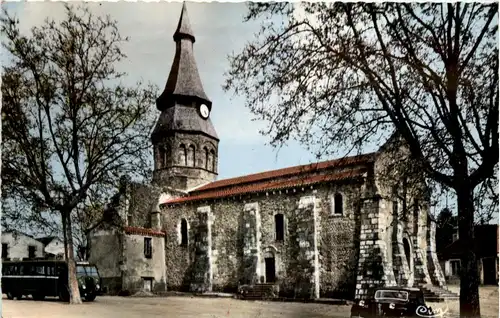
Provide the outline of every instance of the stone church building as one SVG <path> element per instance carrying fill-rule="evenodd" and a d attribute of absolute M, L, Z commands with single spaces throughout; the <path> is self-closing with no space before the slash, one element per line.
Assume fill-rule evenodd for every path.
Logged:
<path fill-rule="evenodd" d="M 217 181 L 219 139 L 210 118 L 211 111 L 218 111 L 204 91 L 193 53 L 195 40 L 184 3 L 178 25 L 173 37 L 176 44 L 175 56 L 163 93 L 157 98 L 157 108 L 161 112 L 151 138 L 154 154 L 154 171 L 151 184 L 125 184 L 117 196 L 115 209 L 120 225 L 103 227 L 92 233 L 90 261 L 98 265 L 105 289 L 111 292 L 149 290 L 157 293 L 168 290 L 205 292 L 210 291 L 235 292 L 241 284 L 274 283 L 282 296 L 314 298 L 324 297 L 363 298 L 369 287 L 381 285 L 397 285 L 414 286 L 428 284 L 444 286 L 444 278 L 435 251 L 434 235 L 435 225 L 428 219 L 429 203 L 424 196 L 405 193 L 403 200 L 381 175 L 388 160 L 388 145 L 397 144 L 392 138 L 376 152 L 226 179 Z"/>

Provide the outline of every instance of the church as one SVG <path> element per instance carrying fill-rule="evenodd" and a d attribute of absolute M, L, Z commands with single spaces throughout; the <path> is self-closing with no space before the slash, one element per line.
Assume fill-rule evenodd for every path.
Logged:
<path fill-rule="evenodd" d="M 392 137 L 375 152 L 226 179 L 218 181 L 218 136 L 210 118 L 211 112 L 218 109 L 205 92 L 198 72 L 193 50 L 195 39 L 184 3 L 173 38 L 176 45 L 175 55 L 164 91 L 156 100 L 160 114 L 151 138 L 154 155 L 154 173 L 150 184 L 125 183 L 115 198 L 119 226 L 103 226 L 92 233 L 89 261 L 97 265 L 103 280 L 103 286 L 109 293 L 147 291 L 160 293 L 167 291 L 206 292 L 236 292 L 240 285 L 271 284 L 282 297 L 363 299 L 372 286 L 434 286 L 444 288 L 445 281 L 435 250 L 435 224 L 429 220 L 429 198 L 409 192 L 402 195 L 381 176 L 388 161 L 388 145 L 397 144 Z"/>

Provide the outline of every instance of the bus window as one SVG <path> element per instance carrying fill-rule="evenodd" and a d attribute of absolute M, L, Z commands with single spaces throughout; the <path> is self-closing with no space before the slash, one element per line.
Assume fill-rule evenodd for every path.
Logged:
<path fill-rule="evenodd" d="M 19 275 L 28 275 L 32 274 L 30 272 L 29 265 L 22 264 L 24 265 L 19 265 L 18 272 Z"/>
<path fill-rule="evenodd" d="M 58 276 L 65 273 L 65 271 L 66 273 L 65 268 L 63 264 L 58 264 L 56 268 L 56 275 Z"/>
<path fill-rule="evenodd" d="M 42 265 L 35 265 L 34 268 L 34 275 L 45 275 L 45 273 L 44 266 Z"/>
<path fill-rule="evenodd" d="M 2 267 L 3 276 L 4 275 L 17 275 L 16 270 L 17 269 L 16 265 L 6 265 Z"/>
<path fill-rule="evenodd" d="M 47 265 L 46 266 L 46 274 L 49 276 L 55 276 L 55 265 L 53 264 L 49 264 Z"/>

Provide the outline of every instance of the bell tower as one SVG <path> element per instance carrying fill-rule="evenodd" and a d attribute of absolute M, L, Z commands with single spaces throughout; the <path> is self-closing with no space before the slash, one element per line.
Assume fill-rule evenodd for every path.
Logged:
<path fill-rule="evenodd" d="M 167 186 L 180 190 L 187 190 L 205 183 L 215 181 L 217 175 L 218 155 L 218 144 L 219 140 L 210 118 L 212 103 L 205 93 L 201 82 L 193 52 L 193 46 L 195 39 L 189 20 L 185 3 L 183 3 L 182 9 L 178 25 L 173 37 L 176 44 L 176 52 L 164 91 L 156 100 L 157 109 L 161 112 L 151 137 L 154 150 L 154 163 L 153 182 L 160 186 Z"/>

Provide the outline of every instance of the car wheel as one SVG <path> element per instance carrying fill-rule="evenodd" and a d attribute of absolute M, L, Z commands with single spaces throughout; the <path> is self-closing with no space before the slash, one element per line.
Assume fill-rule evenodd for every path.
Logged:
<path fill-rule="evenodd" d="M 7 297 L 9 300 L 13 300 L 15 298 L 13 293 L 11 292 L 7 292 Z"/>

